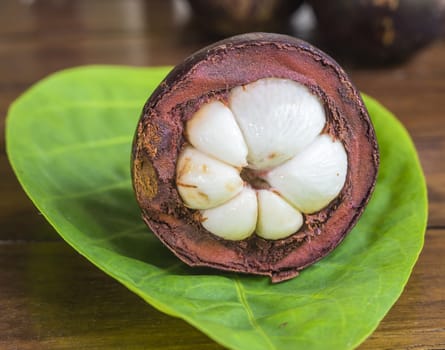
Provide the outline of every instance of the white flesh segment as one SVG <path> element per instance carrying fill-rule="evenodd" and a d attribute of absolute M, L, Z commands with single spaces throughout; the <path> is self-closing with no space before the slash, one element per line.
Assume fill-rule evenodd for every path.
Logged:
<path fill-rule="evenodd" d="M 177 176 L 176 180 L 178 191 L 186 206 L 195 209 L 208 209 L 219 205 L 229 200 L 237 195 L 242 189 L 244 184 L 237 170 L 233 167 L 210 157 L 188 145 L 179 156 L 177 166 Z"/>
<path fill-rule="evenodd" d="M 286 238 L 300 229 L 303 223 L 303 216 L 299 211 L 286 202 L 283 198 L 269 190 L 260 190 L 257 192 L 258 202 L 258 220 L 256 230 L 257 235 L 266 239 L 273 240 Z"/>
<path fill-rule="evenodd" d="M 222 103 L 218 101 L 213 101 L 201 107 L 187 123 L 186 130 L 189 142 L 197 149 L 220 160 L 237 167 L 242 167 L 247 165 L 247 148 L 241 131 L 238 126 L 230 109 Z"/>
<path fill-rule="evenodd" d="M 202 223 L 203 227 L 212 233 L 222 238 L 229 240 L 241 240 L 247 238 L 254 232 L 257 220 L 258 211 L 257 206 L 257 200 L 255 191 L 249 187 L 245 187 L 241 193 L 234 198 L 222 205 L 215 208 L 202 211 L 201 214 L 203 222 Z"/>
<path fill-rule="evenodd" d="M 276 189 L 285 198 L 298 209 L 304 213 L 313 213 L 319 211 L 330 203 L 339 193 L 344 185 L 347 171 L 347 156 L 344 148 L 341 142 L 332 140 L 330 136 L 326 135 L 321 135 L 316 138 L 314 142 L 305 149 L 290 160 L 282 165 L 275 168 L 266 175 L 266 179 L 272 187 Z"/>
<path fill-rule="evenodd" d="M 291 80 L 274 78 L 265 78 L 244 86 L 235 87 L 232 91 L 229 98 L 229 105 L 243 134 L 249 150 L 248 158 L 249 166 L 255 169 L 267 169 L 277 165 L 291 158 L 312 142 L 317 135 L 322 131 L 326 121 L 325 113 L 322 102 L 304 86 Z"/>

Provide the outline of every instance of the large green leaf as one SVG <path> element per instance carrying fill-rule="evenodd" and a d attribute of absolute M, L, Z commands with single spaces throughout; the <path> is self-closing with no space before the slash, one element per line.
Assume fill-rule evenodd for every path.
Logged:
<path fill-rule="evenodd" d="M 170 68 L 82 67 L 58 73 L 38 83 L 17 100 L 10 109 L 7 121 L 7 149 L 10 160 L 21 184 L 40 211 L 71 246 L 93 263 L 163 312 L 182 318 L 198 328 L 220 343 L 232 349 L 352 349 L 371 333 L 401 293 L 422 247 L 427 213 L 427 204 L 425 182 L 412 142 L 404 129 L 392 115 L 374 100 L 365 96 L 365 100 L 375 125 L 381 152 L 381 166 L 375 193 L 362 218 L 340 247 L 326 258 L 304 271 L 298 278 L 272 286 L 267 278 L 232 274 L 187 267 L 168 251 L 148 230 L 141 221 L 138 208 L 133 197 L 129 171 L 131 140 L 144 102 Z"/>

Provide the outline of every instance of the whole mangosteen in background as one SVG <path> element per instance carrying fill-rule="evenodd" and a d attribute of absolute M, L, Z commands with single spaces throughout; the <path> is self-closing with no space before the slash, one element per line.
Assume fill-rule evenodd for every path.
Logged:
<path fill-rule="evenodd" d="M 208 34 L 221 37 L 248 32 L 262 31 L 275 32 L 280 32 L 287 31 L 290 17 L 303 1 L 301 0 L 188 0 L 191 7 L 198 26 Z"/>
<path fill-rule="evenodd" d="M 344 59 L 357 63 L 375 64 L 398 63 L 407 59 L 420 49 L 433 41 L 440 35 L 445 17 L 445 0 L 334 0 L 330 1 L 322 0 L 309 0 L 317 19 L 321 40 L 321 45 L 327 50 Z"/>

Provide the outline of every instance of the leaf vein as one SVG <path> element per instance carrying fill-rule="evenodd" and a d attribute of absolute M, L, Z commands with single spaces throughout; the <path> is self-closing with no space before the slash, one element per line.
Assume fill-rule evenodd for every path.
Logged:
<path fill-rule="evenodd" d="M 147 227 L 146 225 L 142 223 L 138 223 L 128 228 L 103 237 L 102 238 L 90 239 L 90 242 L 94 244 L 110 241 L 120 238 L 125 237 L 130 237 L 137 234 L 139 236 L 143 233 L 140 231 Z"/>
<path fill-rule="evenodd" d="M 89 149 L 101 148 L 118 145 L 126 144 L 130 144 L 132 137 L 130 136 L 119 136 L 111 138 L 99 140 L 89 141 L 91 142 L 77 143 L 70 144 L 61 147 L 55 148 L 44 154 L 51 157 L 60 155 L 65 153 L 70 152 Z"/>
<path fill-rule="evenodd" d="M 150 280 L 154 278 L 162 276 L 174 271 L 179 268 L 182 268 L 184 264 L 181 260 L 168 267 L 162 269 L 160 268 L 156 271 L 143 277 L 137 282 L 135 282 L 135 285 L 141 287 Z"/>
<path fill-rule="evenodd" d="M 254 330 L 264 339 L 267 346 L 270 349 L 276 350 L 276 348 L 267 335 L 263 329 L 258 323 L 254 315 L 246 296 L 244 288 L 237 276 L 234 281 L 238 297 L 240 302 L 244 308 L 247 314 L 250 323 Z"/>
<path fill-rule="evenodd" d="M 112 184 L 98 187 L 90 190 L 60 195 L 50 196 L 44 199 L 47 202 L 51 202 L 61 200 L 69 199 L 73 199 L 85 197 L 91 195 L 99 194 L 110 190 L 127 187 L 131 186 L 131 181 L 128 179 L 116 182 Z"/>
<path fill-rule="evenodd" d="M 93 108 L 137 108 L 141 105 L 141 101 L 120 101 L 116 100 L 112 102 L 110 101 L 100 101 L 95 101 L 87 102 L 83 101 L 67 103 L 60 103 L 60 100 L 57 105 L 52 105 L 48 104 L 44 106 L 37 108 L 33 110 L 33 114 L 39 114 L 49 112 L 57 112 L 59 111 L 65 113 L 67 109 L 76 108 L 83 108 L 88 107 L 88 109 Z"/>

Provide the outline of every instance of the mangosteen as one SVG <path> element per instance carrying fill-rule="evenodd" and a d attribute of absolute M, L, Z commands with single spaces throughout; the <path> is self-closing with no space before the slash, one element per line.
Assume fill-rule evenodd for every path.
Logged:
<path fill-rule="evenodd" d="M 329 51 L 340 57 L 353 62 L 371 64 L 398 63 L 407 59 L 420 49 L 432 42 L 440 35 L 442 25 L 444 20 L 445 0 L 362 0 L 358 1 L 344 0 L 325 1 L 321 0 L 310 0 L 317 19 L 319 32 L 322 40 L 319 44 Z"/>
<path fill-rule="evenodd" d="M 173 69 L 148 99 L 137 127 L 132 151 L 132 174 L 134 190 L 145 222 L 157 237 L 183 261 L 192 266 L 206 266 L 222 270 L 271 276 L 274 283 L 294 277 L 304 268 L 321 259 L 336 247 L 359 219 L 374 189 L 379 159 L 378 149 L 373 127 L 360 95 L 345 73 L 333 59 L 308 43 L 286 35 L 258 33 L 237 36 L 218 42 L 195 53 Z"/>
<path fill-rule="evenodd" d="M 301 0 L 245 0 L 241 1 L 237 0 L 188 0 L 191 6 L 194 16 L 199 27 L 204 29 L 208 34 L 212 34 L 216 36 L 224 36 L 256 31 L 266 31 L 279 32 L 286 31 L 290 17 L 303 1 Z"/>

